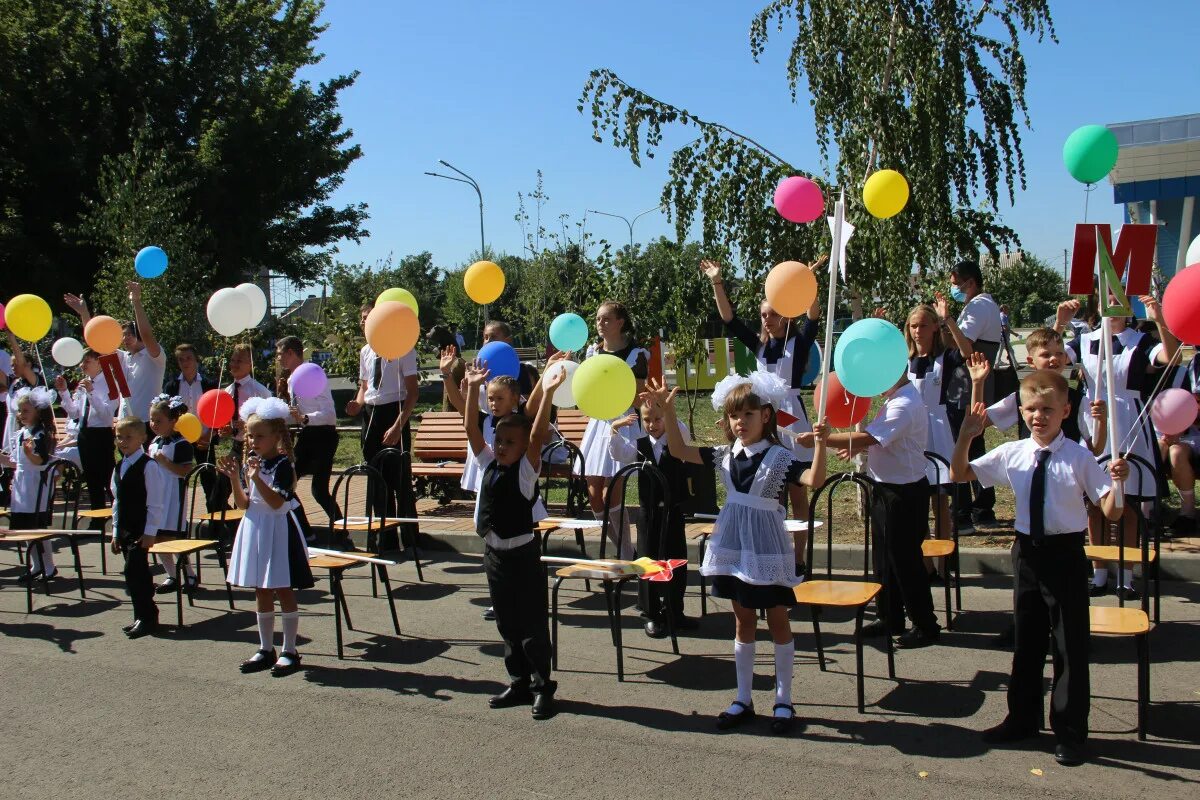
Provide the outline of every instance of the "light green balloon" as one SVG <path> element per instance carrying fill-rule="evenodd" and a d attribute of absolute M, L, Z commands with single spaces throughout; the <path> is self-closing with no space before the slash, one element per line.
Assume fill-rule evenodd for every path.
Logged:
<path fill-rule="evenodd" d="M 607 354 L 600 354 L 587 359 L 576 369 L 571 386 L 579 409 L 588 416 L 597 419 L 610 420 L 627 413 L 633 404 L 636 392 L 636 381 L 630 366 L 619 357 Z"/>
<path fill-rule="evenodd" d="M 1117 140 L 1112 131 L 1102 125 L 1086 125 L 1075 130 L 1067 139 L 1063 148 L 1063 159 L 1068 172 L 1077 180 L 1086 184 L 1096 183 L 1104 179 L 1116 164 L 1119 148 Z"/>
<path fill-rule="evenodd" d="M 419 318 L 419 308 L 418 303 L 414 295 L 406 289 L 400 288 L 390 288 L 383 291 L 376 300 L 376 305 L 388 301 L 395 301 L 400 302 L 410 307 Z"/>

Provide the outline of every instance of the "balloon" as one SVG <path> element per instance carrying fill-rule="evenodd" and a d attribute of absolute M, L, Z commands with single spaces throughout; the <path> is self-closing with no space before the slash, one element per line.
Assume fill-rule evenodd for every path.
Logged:
<path fill-rule="evenodd" d="M 376 299 L 376 304 L 389 301 L 395 301 L 400 302 L 410 307 L 419 318 L 419 305 L 414 295 L 406 289 L 400 288 L 390 288 L 383 291 Z"/>
<path fill-rule="evenodd" d="M 51 310 L 45 300 L 33 294 L 21 294 L 11 299 L 6 307 L 5 316 L 8 327 L 17 338 L 32 342 L 38 341 L 49 332 L 52 321 Z"/>
<path fill-rule="evenodd" d="M 503 375 L 515 378 L 519 377 L 520 371 L 520 361 L 514 348 L 505 342 L 491 341 L 483 346 L 477 353 L 477 358 L 484 363 L 490 373 L 490 377 L 495 377 Z"/>
<path fill-rule="evenodd" d="M 134 264 L 136 273 L 143 278 L 152 279 L 161 276 L 166 270 L 168 266 L 168 257 L 164 250 L 157 246 L 149 246 L 141 249 L 135 256 Z"/>
<path fill-rule="evenodd" d="M 611 420 L 628 412 L 634 401 L 636 393 L 636 382 L 631 368 L 623 359 L 609 354 L 600 354 L 587 359 L 576 369 L 572 384 L 574 397 L 581 411 L 588 416 L 596 419 Z"/>
<path fill-rule="evenodd" d="M 566 360 L 557 362 L 548 366 L 542 378 L 543 389 L 545 389 L 551 377 L 565 370 L 567 374 L 565 381 L 556 390 L 552 400 L 553 406 L 561 408 L 574 408 L 576 404 L 573 388 L 574 376 L 580 366 L 578 362 Z"/>
<path fill-rule="evenodd" d="M 1195 398 L 1190 391 L 1179 388 L 1170 388 L 1161 392 L 1154 401 L 1150 411 L 1151 418 L 1158 431 L 1165 435 L 1174 435 L 1184 432 L 1195 423 L 1199 408 Z"/>
<path fill-rule="evenodd" d="M 245 328 L 254 328 L 261 322 L 267 313 L 268 305 L 266 296 L 263 291 L 258 285 L 251 283 L 243 283 L 234 288 L 247 298 L 251 306 L 247 314 Z"/>
<path fill-rule="evenodd" d="M 774 193 L 774 205 L 778 213 L 787 220 L 797 223 L 807 223 L 817 219 L 824 213 L 824 198 L 818 185 L 809 179 L 801 176 L 791 176 L 780 181 Z"/>
<path fill-rule="evenodd" d="M 415 346 L 420 334 L 419 323 L 413 310 L 403 303 L 396 301 L 386 301 L 376 305 L 368 315 L 365 326 L 365 331 L 367 342 L 377 355 L 385 359 L 396 359 L 408 354 Z"/>
<path fill-rule="evenodd" d="M 1085 125 L 1075 130 L 1067 139 L 1063 147 L 1063 160 L 1067 170 L 1077 181 L 1087 184 L 1095 183 L 1106 177 L 1115 165 L 1118 157 L 1118 142 L 1112 131 L 1101 125 Z"/>
<path fill-rule="evenodd" d="M 863 200 L 868 212 L 879 219 L 886 219 L 896 215 L 906 206 L 909 198 L 909 186 L 905 177 L 895 170 L 885 169 L 872 174 L 863 185 Z"/>
<path fill-rule="evenodd" d="M 123 330 L 121 324 L 111 316 L 101 315 L 91 318 L 84 328 L 84 338 L 89 348 L 101 355 L 108 355 L 117 351 L 123 342 Z"/>
<path fill-rule="evenodd" d="M 323 393 L 328 384 L 327 375 L 320 365 L 312 362 L 306 362 L 297 367 L 291 375 L 292 393 L 296 398 L 314 398 Z"/>
<path fill-rule="evenodd" d="M 6 328 L 5 311 L 5 307 L 3 303 L 0 303 L 0 330 L 4 330 Z"/>
<path fill-rule="evenodd" d="M 1190 244 L 1186 251 L 1185 264 L 1194 264 L 1200 262 L 1200 236 L 1197 236 Z M 0 329 L 3 329 L 3 307 L 0 305 Z"/>
<path fill-rule="evenodd" d="M 176 420 L 175 429 L 190 443 L 195 443 L 200 437 L 202 433 L 202 424 L 199 418 L 193 413 L 188 412 L 183 414 Z"/>
<path fill-rule="evenodd" d="M 818 344 L 814 341 L 810 349 L 809 358 L 801 382 L 801 387 L 812 385 L 818 376 L 820 372 L 822 364 L 822 353 Z"/>
<path fill-rule="evenodd" d="M 496 264 L 490 261 L 478 261 L 471 265 L 464 274 L 464 287 L 467 294 L 474 302 L 483 305 L 493 302 L 500 296 L 503 291 L 505 283 L 505 277 L 501 268 Z"/>
<path fill-rule="evenodd" d="M 797 261 L 785 261 L 772 268 L 767 277 L 765 284 L 765 293 L 767 301 L 776 312 L 783 316 L 791 318 L 798 317 L 807 312 L 817 294 L 817 281 L 811 269 Z"/>
<path fill-rule="evenodd" d="M 59 365 L 66 367 L 75 367 L 82 361 L 84 354 L 83 345 L 74 338 L 65 337 L 57 340 L 53 343 L 51 350 L 52 356 Z"/>
<path fill-rule="evenodd" d="M 570 352 L 582 349 L 586 345 L 589 333 L 587 323 L 580 315 L 572 313 L 564 313 L 557 316 L 552 322 L 549 329 L 550 342 L 559 350 L 565 352 Z"/>
<path fill-rule="evenodd" d="M 231 420 L 235 410 L 234 402 L 231 395 L 221 389 L 213 389 L 204 393 L 198 401 L 196 411 L 197 415 L 203 424 L 211 428 L 219 428 L 228 424 Z"/>
<path fill-rule="evenodd" d="M 251 313 L 251 302 L 247 295 L 233 288 L 221 288 L 212 295 L 207 304 L 207 317 L 211 326 L 219 335 L 229 337 L 237 335 L 246 329 Z"/>
<path fill-rule="evenodd" d="M 908 349 L 902 333 L 895 325 L 882 319 L 870 318 L 856 321 L 846 329 L 837 342 L 834 355 L 835 369 L 843 386 L 851 393 L 861 398 L 873 397 L 891 388 L 906 370 L 908 359 Z"/>
<path fill-rule="evenodd" d="M 1163 316 L 1169 330 L 1182 342 L 1194 345 L 1200 345 L 1200 263 L 1193 263 L 1175 275 L 1167 285 L 1162 301 Z"/>
<path fill-rule="evenodd" d="M 829 386 L 826 404 L 826 420 L 832 427 L 843 428 L 851 427 L 864 419 L 871 406 L 871 401 L 867 398 L 859 397 L 847 392 L 835 372 L 829 372 Z M 819 382 L 814 395 L 818 397 L 821 390 Z"/>

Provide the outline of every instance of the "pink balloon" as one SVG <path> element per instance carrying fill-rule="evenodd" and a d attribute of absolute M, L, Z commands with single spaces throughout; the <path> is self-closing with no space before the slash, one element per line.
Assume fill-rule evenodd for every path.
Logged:
<path fill-rule="evenodd" d="M 1157 430 L 1164 435 L 1172 435 L 1184 432 L 1195 423 L 1198 409 L 1197 401 L 1189 391 L 1178 388 L 1172 388 L 1164 391 L 1155 399 L 1150 411 L 1150 415 Z"/>
<path fill-rule="evenodd" d="M 774 205 L 779 214 L 787 220 L 797 223 L 806 223 L 816 220 L 824 214 L 824 199 L 821 190 L 817 184 L 807 178 L 800 176 L 793 176 L 784 179 L 778 185 L 774 195 Z"/>
<path fill-rule="evenodd" d="M 325 389 L 328 383 L 326 373 L 318 364 L 311 362 L 306 362 L 297 367 L 292 375 L 292 392 L 298 398 L 312 398 L 321 394 Z"/>
<path fill-rule="evenodd" d="M 5 307 L 3 303 L 0 303 L 0 330 L 4 330 L 6 326 L 5 313 Z"/>

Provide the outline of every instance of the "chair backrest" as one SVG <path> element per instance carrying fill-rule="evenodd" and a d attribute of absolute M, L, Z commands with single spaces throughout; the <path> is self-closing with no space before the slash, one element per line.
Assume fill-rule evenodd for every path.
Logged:
<path fill-rule="evenodd" d="M 394 504 L 401 516 L 416 516 L 415 495 L 412 490 L 411 463 L 411 453 L 395 447 L 388 447 L 380 450 L 367 464 L 379 473 L 382 480 L 381 490 L 386 493 L 390 490 Z M 389 481 L 384 479 L 388 475 L 394 475 L 396 479 Z M 406 493 L 401 490 L 406 484 L 410 490 Z"/>
<path fill-rule="evenodd" d="M 339 504 L 345 519 L 351 518 L 350 490 L 355 477 L 362 476 L 366 480 L 367 488 L 364 494 L 364 510 L 368 528 L 373 524 L 375 504 L 371 501 L 375 493 L 385 493 L 387 489 L 382 473 L 370 464 L 362 463 L 345 468 L 339 475 L 330 494 L 336 501 L 340 489 L 342 493 L 342 500 Z M 348 533 L 348 523 L 343 523 L 343 533 Z M 330 518 L 331 531 L 336 520 Z"/>
<path fill-rule="evenodd" d="M 808 549 L 806 563 L 808 572 L 807 577 L 811 578 L 814 559 L 814 527 L 818 502 L 824 493 L 826 500 L 826 517 L 825 521 L 826 543 L 826 579 L 832 579 L 833 549 L 833 503 L 836 490 L 843 485 L 852 485 L 863 493 L 864 506 L 863 521 L 864 542 L 863 555 L 863 579 L 868 579 L 871 574 L 871 521 L 869 512 L 874 481 L 862 473 L 850 472 L 839 472 L 828 476 L 825 482 L 812 495 L 810 500 Z"/>
<path fill-rule="evenodd" d="M 541 455 L 541 468 L 539 492 L 546 507 L 550 508 L 550 491 L 555 480 L 564 481 L 566 494 L 565 507 L 567 517 L 577 517 L 589 508 L 586 481 L 583 475 L 585 461 L 580 449 L 569 441 L 562 439 L 550 443 L 543 447 Z"/>
<path fill-rule="evenodd" d="M 184 491 L 183 500 L 180 504 L 174 530 L 187 531 L 189 536 L 197 522 L 196 502 L 199 497 L 204 500 L 203 509 L 200 514 L 206 513 L 213 504 L 211 500 L 215 498 L 219 490 L 219 481 L 220 475 L 214 463 L 206 462 L 197 463 L 184 477 Z M 204 485 L 205 475 L 211 478 L 208 487 Z M 184 522 L 186 515 L 186 526 Z"/>
<path fill-rule="evenodd" d="M 605 508 L 600 539 L 600 559 L 604 559 L 608 534 L 613 524 L 620 525 L 623 530 L 628 511 L 628 500 L 631 483 L 637 488 L 637 479 L 644 475 L 656 482 L 659 505 L 663 512 L 656 515 L 663 529 L 659 531 L 660 546 L 665 545 L 668 538 L 665 530 L 672 501 L 669 484 L 665 476 L 657 466 L 645 460 L 631 463 L 623 467 L 612 477 L 605 494 Z M 613 494 L 620 485 L 622 494 L 619 512 L 616 519 L 612 519 L 612 506 Z M 647 525 L 647 515 L 645 511 L 645 498 L 642 498 L 643 510 L 641 525 Z M 661 553 L 655 555 L 662 557 Z"/>
<path fill-rule="evenodd" d="M 948 461 L 938 453 L 925 450 L 924 455 L 927 461 L 933 466 L 935 478 L 934 487 L 941 486 L 943 477 L 950 478 L 950 466 Z M 940 516 L 942 512 L 942 502 L 934 503 L 935 530 L 940 530 Z M 951 521 L 955 537 L 957 537 L 957 523 L 951 514 Z"/>
<path fill-rule="evenodd" d="M 1157 473 L 1154 466 L 1146 459 L 1134 453 L 1127 453 L 1122 456 L 1129 464 L 1131 469 L 1138 470 L 1141 487 L 1151 486 L 1155 487 L 1151 500 L 1152 508 L 1149 520 L 1143 513 L 1140 503 L 1131 504 L 1126 500 L 1126 507 L 1132 507 L 1137 521 L 1137 528 L 1143 564 L 1148 564 L 1149 541 L 1153 532 L 1153 527 L 1160 518 L 1160 508 L 1161 498 L 1157 488 Z M 1111 522 L 1105 519 L 1104 523 L 1107 529 L 1117 529 L 1116 537 L 1119 559 L 1123 562 L 1124 538 L 1120 531 L 1121 521 Z M 1103 454 L 1096 459 L 1099 464 L 1106 464 L 1112 457 L 1108 454 Z M 1119 605 L 1123 607 L 1125 602 L 1123 594 L 1118 594 Z M 1148 603 L 1148 593 L 1144 598 Z"/>
<path fill-rule="evenodd" d="M 40 508 L 44 492 L 50 492 L 49 519 L 52 525 L 54 510 L 54 494 L 58 488 L 62 488 L 64 501 L 61 513 L 61 528 L 66 529 L 71 527 L 70 522 L 74 520 L 77 512 L 82 491 L 82 478 L 80 470 L 71 462 L 64 459 L 53 459 L 42 473 L 39 484 L 36 508 Z"/>

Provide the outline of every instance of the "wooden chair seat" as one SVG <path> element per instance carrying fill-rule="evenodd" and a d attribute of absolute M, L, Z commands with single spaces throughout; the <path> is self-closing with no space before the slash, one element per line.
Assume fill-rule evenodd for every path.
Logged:
<path fill-rule="evenodd" d="M 57 538 L 66 538 L 70 535 L 66 532 L 48 531 L 35 532 L 31 531 L 9 531 L 0 534 L 0 543 L 27 544 L 38 543 Z"/>
<path fill-rule="evenodd" d="M 1147 614 L 1142 609 L 1101 606 L 1091 606 L 1089 609 L 1091 632 L 1098 635 L 1123 636 L 1136 636 L 1148 633 L 1151 627 Z"/>
<path fill-rule="evenodd" d="M 175 580 L 176 578 L 177 625 L 183 628 L 183 592 L 186 581 L 184 576 L 185 560 L 188 556 L 196 555 L 198 561 L 201 550 L 212 549 L 217 553 L 222 572 L 226 576 L 225 585 L 230 610 L 234 609 L 232 590 L 227 578 L 227 567 L 225 555 L 218 540 L 208 539 L 194 539 L 180 538 L 159 540 L 149 548 L 148 553 L 177 556 Z M 194 597 L 188 593 L 188 605 L 195 606 Z"/>
<path fill-rule="evenodd" d="M 113 515 L 113 509 L 111 508 L 94 509 L 96 510 L 89 509 L 78 512 L 78 517 L 85 519 L 111 519 Z"/>
<path fill-rule="evenodd" d="M 338 569 L 343 569 L 354 566 L 365 566 L 367 562 L 335 556 L 322 554 L 322 555 L 311 556 L 309 560 L 310 567 L 322 568 L 331 570 Z M 355 551 L 355 555 L 359 555 L 372 558 L 379 557 L 374 553 L 370 553 Z"/>
<path fill-rule="evenodd" d="M 923 556 L 928 558 L 947 557 L 953 554 L 956 548 L 954 540 L 924 539 L 921 547 Z"/>
<path fill-rule="evenodd" d="M 223 521 L 227 522 L 234 521 L 239 521 L 245 517 L 245 510 L 241 509 L 229 509 L 227 510 L 204 513 L 195 518 L 203 521 Z"/>
<path fill-rule="evenodd" d="M 859 581 L 849 581 L 809 580 L 795 587 L 794 594 L 800 604 L 842 607 L 855 607 L 864 606 L 876 597 L 882 589 L 882 585 L 878 583 Z"/>
<path fill-rule="evenodd" d="M 1122 559 L 1119 546 L 1097 545 L 1085 545 L 1085 554 L 1089 559 L 1116 562 Z M 1124 561 L 1131 564 L 1142 563 L 1142 551 L 1138 547 L 1129 546 L 1124 548 Z M 1153 563 L 1156 559 L 1156 553 L 1151 549 L 1148 553 L 1148 561 Z"/>
<path fill-rule="evenodd" d="M 206 549 L 214 547 L 220 543 L 216 540 L 206 539 L 170 539 L 157 542 L 147 551 L 152 554 L 187 555 L 199 552 Z"/>

